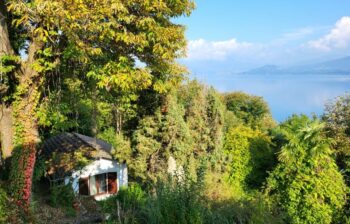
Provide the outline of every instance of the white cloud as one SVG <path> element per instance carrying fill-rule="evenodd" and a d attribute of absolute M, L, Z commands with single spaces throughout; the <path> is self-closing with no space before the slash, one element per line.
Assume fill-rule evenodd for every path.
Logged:
<path fill-rule="evenodd" d="M 293 32 L 283 33 L 281 37 L 276 39 L 272 41 L 272 43 L 277 44 L 286 44 L 290 42 L 302 40 L 311 35 L 314 34 L 316 29 L 320 29 L 319 28 L 311 27 L 305 27 L 292 31 Z"/>
<path fill-rule="evenodd" d="M 207 41 L 203 39 L 196 40 L 192 40 L 188 42 L 188 59 L 207 60 L 205 59 L 216 60 L 221 60 L 226 58 L 227 56 L 235 54 L 244 52 L 246 50 L 253 48 L 253 44 L 246 42 L 239 42 L 235 39 L 233 39 L 222 41 Z"/>
<path fill-rule="evenodd" d="M 285 55 L 286 46 L 292 43 L 303 39 L 310 35 L 314 33 L 314 28 L 302 28 L 292 32 L 286 33 L 282 35 L 278 38 L 266 43 L 255 43 L 243 41 L 239 41 L 234 38 L 227 40 L 212 41 L 208 41 L 204 39 L 190 40 L 188 43 L 188 55 L 187 59 L 192 60 L 215 60 L 213 61 L 224 60 L 230 58 L 236 58 L 251 60 L 258 60 L 262 62 L 269 59 L 278 57 L 279 59 L 280 55 L 275 56 L 282 50 Z"/>
<path fill-rule="evenodd" d="M 306 61 L 311 61 L 325 57 L 332 58 L 343 56 L 346 51 L 350 50 L 350 16 L 344 16 L 337 21 L 333 28 L 328 26 L 305 27 L 288 32 L 284 33 L 270 41 L 264 42 L 255 42 L 239 41 L 235 38 L 225 40 L 209 41 L 204 39 L 190 40 L 188 43 L 188 56 L 184 61 L 196 63 L 202 61 L 211 61 L 215 63 L 219 61 L 223 63 L 225 62 L 231 66 L 240 67 L 243 63 L 256 65 L 275 64 L 283 66 L 287 66 L 298 63 L 302 63 Z M 325 31 L 328 34 L 324 35 Z"/>
<path fill-rule="evenodd" d="M 308 47 L 318 50 L 323 51 L 331 51 L 335 49 L 343 49 L 347 48 L 350 44 L 350 17 L 346 16 L 345 16 L 336 22 L 336 23 L 333 29 L 326 35 L 317 40 L 312 41 L 308 42 Z"/>

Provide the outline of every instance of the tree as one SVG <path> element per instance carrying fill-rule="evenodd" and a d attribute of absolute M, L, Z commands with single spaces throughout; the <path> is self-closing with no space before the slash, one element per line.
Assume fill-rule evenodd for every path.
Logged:
<path fill-rule="evenodd" d="M 240 119 L 243 123 L 251 127 L 256 128 L 269 129 L 275 125 L 271 115 L 270 110 L 266 102 L 260 97 L 251 95 L 241 92 L 235 92 L 231 93 L 224 94 L 224 98 L 227 110 L 232 111 L 236 117 Z"/>
<path fill-rule="evenodd" d="M 179 99 L 179 101 L 183 106 L 185 110 L 184 118 L 189 129 L 191 137 L 194 143 L 194 148 L 193 150 L 197 158 L 204 155 L 208 152 L 210 127 L 208 123 L 207 108 L 208 106 L 206 96 L 207 98 L 207 90 L 205 86 L 196 80 L 183 84 L 180 89 L 176 93 Z"/>
<path fill-rule="evenodd" d="M 326 105 L 325 113 L 323 119 L 326 123 L 326 131 L 327 135 L 333 139 L 332 146 L 335 150 L 337 161 L 338 166 L 345 172 L 345 178 L 349 186 L 350 184 L 350 123 L 350 95 L 348 94 L 343 96 L 338 97 L 335 101 L 330 103 Z"/>
<path fill-rule="evenodd" d="M 225 154 L 227 155 L 228 167 L 229 181 L 235 189 L 236 193 L 243 195 L 245 191 L 248 191 L 254 189 L 258 189 L 261 187 L 267 176 L 267 172 L 271 170 L 274 164 L 274 157 L 269 136 L 258 130 L 253 130 L 252 128 L 241 125 L 234 128 L 230 128 L 226 134 L 224 148 Z"/>
<path fill-rule="evenodd" d="M 281 125 L 280 130 L 284 137 L 285 142 L 282 147 L 278 157 L 279 163 L 271 173 L 267 180 L 266 189 L 266 193 L 272 197 L 276 198 L 279 205 L 288 215 L 290 223 L 331 223 L 335 221 L 336 214 L 340 212 L 346 201 L 346 187 L 342 175 L 338 170 L 335 162 L 332 156 L 332 151 L 330 147 L 330 140 L 324 134 L 323 129 L 325 125 L 315 118 L 311 120 L 305 115 L 300 116 L 294 115 Z"/>
<path fill-rule="evenodd" d="M 207 103 L 207 110 L 208 124 L 207 124 L 210 129 L 209 136 L 210 140 L 208 146 L 208 151 L 218 153 L 218 151 L 222 149 L 223 145 L 224 132 L 225 114 L 225 106 L 223 102 L 223 100 L 217 91 L 216 91 L 213 87 L 209 88 L 208 93 L 206 97 Z"/>
<path fill-rule="evenodd" d="M 167 161 L 171 155 L 176 161 L 176 165 L 184 167 L 188 165 L 194 148 L 192 144 L 190 132 L 188 127 L 184 119 L 184 109 L 181 104 L 178 103 L 175 94 L 168 94 L 165 98 L 163 105 L 153 116 L 148 116 L 141 120 L 139 125 L 133 136 L 134 153 L 133 157 L 132 168 L 134 176 L 141 178 L 144 181 L 156 182 L 157 178 L 166 177 Z"/>
<path fill-rule="evenodd" d="M 16 83 L 15 78 L 13 71 L 16 67 L 17 58 L 13 57 L 15 53 L 11 45 L 9 36 L 8 23 L 9 22 L 6 7 L 3 1 L 0 4 L 0 105 L 0 141 L 1 157 L 6 158 L 10 157 L 13 146 L 13 131 L 12 108 L 9 99 L 6 100 L 6 96 L 11 95 L 14 89 L 14 84 Z"/>
<path fill-rule="evenodd" d="M 180 82 L 185 69 L 178 64 L 175 59 L 184 54 L 186 42 L 184 36 L 184 27 L 173 23 L 172 18 L 184 15 L 189 15 L 195 5 L 189 0 L 161 1 L 145 1 L 97 0 L 79 1 L 61 0 L 49 1 L 45 0 L 25 1 L 8 0 L 0 2 L 1 16 L 10 19 L 9 23 L 1 22 L 0 34 L 1 46 L 6 49 L 5 54 L 1 53 L 2 61 L 12 55 L 19 56 L 19 50 L 26 51 L 26 60 L 11 60 L 16 66 L 9 71 L 9 66 L 5 67 L 9 74 L 15 77 L 17 83 L 14 88 L 10 88 L 15 82 L 5 81 L 5 94 L 13 108 L 14 126 L 14 146 L 18 149 L 14 159 L 12 170 L 12 185 L 14 198 L 27 210 L 29 204 L 31 180 L 35 159 L 35 151 L 36 145 L 39 141 L 37 109 L 43 98 L 42 92 L 52 77 L 65 72 L 72 68 L 78 69 L 81 75 L 94 79 L 97 86 L 106 90 L 121 93 L 136 92 L 143 89 L 150 88 L 160 92 L 166 91 L 169 87 Z M 145 66 L 137 66 L 137 62 L 145 63 Z M 9 25 L 11 32 L 5 32 Z M 0 70 L 5 70 L 3 65 Z M 16 90 L 11 93 L 10 89 Z"/>

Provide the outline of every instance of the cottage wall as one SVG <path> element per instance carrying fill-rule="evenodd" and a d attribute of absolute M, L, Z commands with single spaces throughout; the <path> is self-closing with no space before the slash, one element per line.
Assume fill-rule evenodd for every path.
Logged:
<path fill-rule="evenodd" d="M 94 161 L 85 167 L 81 170 L 73 172 L 72 176 L 71 177 L 67 177 L 66 176 L 65 181 L 67 185 L 70 181 L 72 181 L 72 185 L 74 192 L 78 194 L 79 192 L 79 179 L 81 178 L 85 178 L 96 175 L 104 173 L 113 172 L 117 172 L 118 190 L 123 186 L 127 187 L 128 181 L 128 176 L 127 165 L 125 164 L 118 163 L 117 161 L 99 158 L 101 159 Z"/>

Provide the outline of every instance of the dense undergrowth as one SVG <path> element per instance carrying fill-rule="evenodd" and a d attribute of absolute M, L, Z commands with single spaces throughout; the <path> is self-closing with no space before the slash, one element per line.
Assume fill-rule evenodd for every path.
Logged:
<path fill-rule="evenodd" d="M 181 223 L 203 223 L 207 224 L 220 223 L 258 223 L 283 223 L 282 215 L 260 195 L 258 194 L 253 197 L 248 197 L 237 200 L 230 198 L 223 200 L 215 200 L 204 194 L 203 186 L 199 183 L 192 182 L 191 180 L 182 180 L 168 179 L 167 181 L 158 183 L 151 192 L 145 193 L 138 184 L 134 184 L 127 188 L 121 190 L 116 196 L 109 198 L 101 203 L 104 212 L 109 214 L 109 219 L 104 223 L 149 223 L 153 224 L 166 223 L 172 224 Z"/>
<path fill-rule="evenodd" d="M 112 158 L 128 165 L 129 179 L 137 183 L 97 206 L 93 203 L 91 212 L 102 210 L 109 218 L 106 223 L 254 223 L 326 224 L 349 223 L 350 155 L 350 95 L 343 95 L 326 106 L 325 114 L 320 117 L 310 117 L 303 115 L 292 115 L 285 121 L 278 124 L 273 118 L 268 105 L 263 98 L 240 92 L 222 93 L 195 80 L 187 81 L 185 68 L 177 62 L 186 52 L 185 27 L 175 22 L 177 17 L 189 16 L 195 7 L 193 0 L 142 1 L 138 0 L 50 1 L 46 0 L 34 1 L 0 0 L 0 17 L 6 17 L 0 24 L 5 48 L 0 54 L 0 109 L 9 111 L 11 124 L 0 127 L 1 154 L 0 169 L 0 222 L 11 223 L 62 222 L 61 218 L 67 216 L 78 216 L 81 212 L 71 209 L 76 200 L 69 186 L 51 185 L 49 198 L 44 198 L 40 190 L 33 196 L 33 188 L 41 178 L 52 178 L 53 162 L 74 169 L 80 169 L 74 165 L 85 165 L 89 160 L 79 153 L 66 160 L 55 161 L 48 155 L 42 156 L 40 142 L 63 132 L 75 132 L 103 139 L 113 145 Z M 169 173 L 181 174 L 179 178 L 167 180 Z M 50 210 L 46 220 L 39 216 L 46 212 L 44 207 Z M 24 61 L 20 52 L 27 52 L 28 58 Z M 51 215 L 60 212 L 60 217 Z M 67 222 L 75 223 L 74 218 Z"/>

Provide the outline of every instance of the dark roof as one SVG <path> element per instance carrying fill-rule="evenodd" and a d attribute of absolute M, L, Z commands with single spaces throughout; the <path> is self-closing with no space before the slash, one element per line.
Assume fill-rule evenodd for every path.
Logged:
<path fill-rule="evenodd" d="M 62 152 L 63 153 L 67 153 L 81 150 L 85 150 L 91 152 L 89 157 L 97 159 L 99 158 L 112 159 L 111 152 L 113 148 L 112 145 L 102 140 L 83 135 L 76 133 L 62 133 L 48 139 L 43 143 L 42 148 L 42 154 L 46 156 L 50 156 L 54 152 L 58 153 Z"/>

